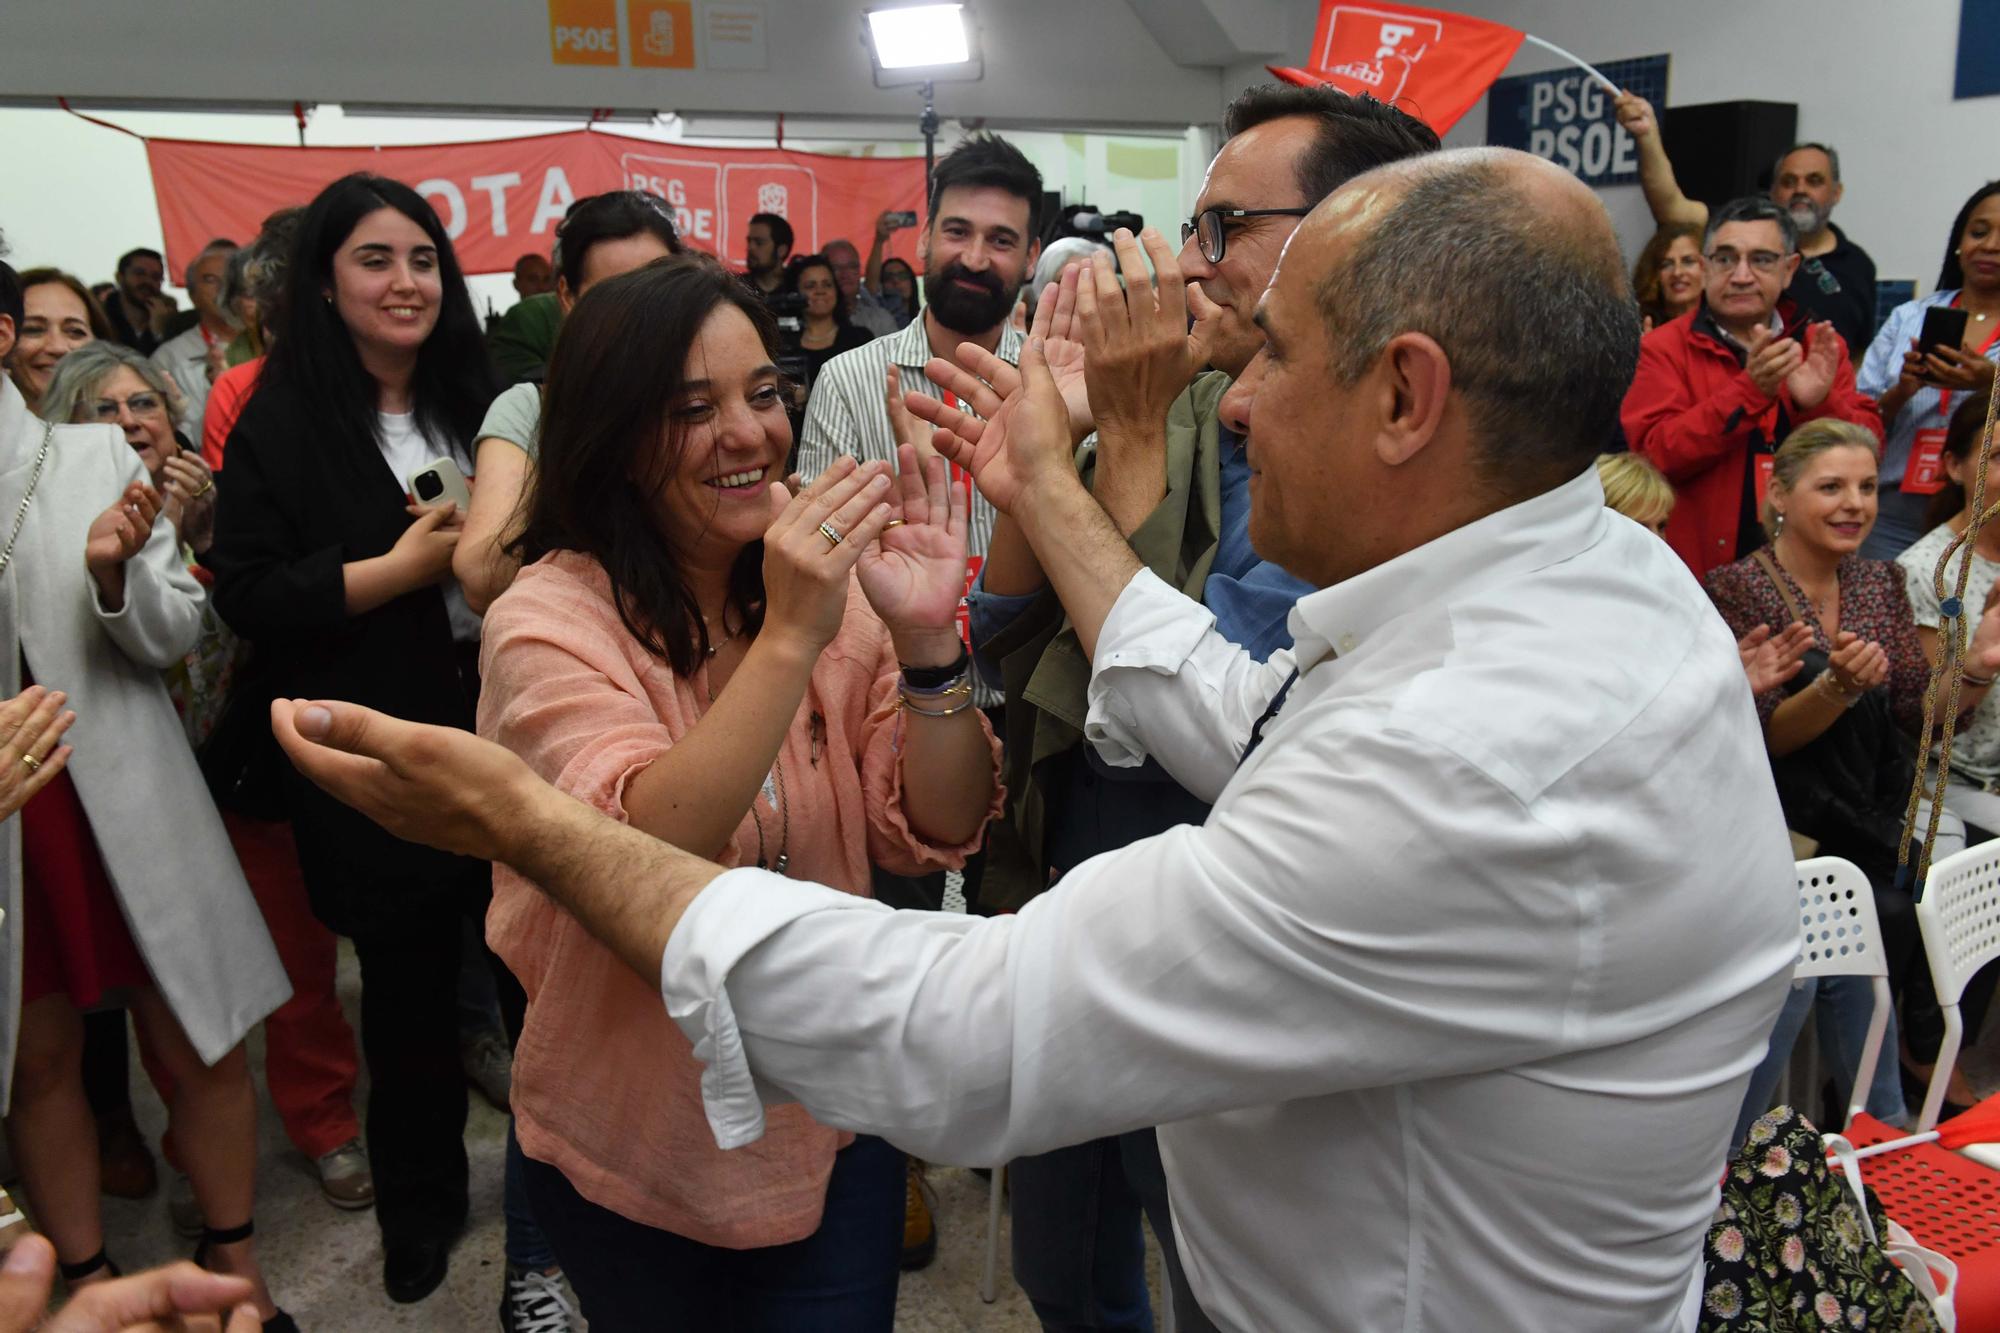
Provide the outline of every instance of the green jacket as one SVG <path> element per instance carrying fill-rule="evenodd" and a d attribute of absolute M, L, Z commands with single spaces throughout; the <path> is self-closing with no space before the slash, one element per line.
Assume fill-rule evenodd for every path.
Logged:
<path fill-rule="evenodd" d="M 545 293 L 519 301 L 501 317 L 488 337 L 489 354 L 496 370 L 509 385 L 525 382 L 541 383 L 546 377 L 547 366 L 561 321 L 561 309 L 555 294 Z"/>
<path fill-rule="evenodd" d="M 999 664 L 1006 698 L 1004 772 L 1008 796 L 1005 820 L 993 827 L 981 894 L 982 906 L 1013 911 L 1047 887 L 1045 778 L 1048 764 L 1082 744 L 1091 665 L 1053 590 L 1048 588 L 1026 612 L 981 647 L 982 655 Z M 1166 496 L 1129 539 L 1135 554 L 1161 579 L 1199 601 L 1219 543 L 1221 487 L 1218 415 L 1220 399 L 1233 381 L 1227 374 L 1213 371 L 1202 374 L 1173 402 L 1166 424 Z M 1094 475 L 1094 451 L 1088 443 L 1079 454 L 1079 466 L 1087 485 Z"/>

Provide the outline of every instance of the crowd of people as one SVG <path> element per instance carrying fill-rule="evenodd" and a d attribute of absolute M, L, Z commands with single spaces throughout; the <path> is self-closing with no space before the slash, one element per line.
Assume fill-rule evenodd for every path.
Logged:
<path fill-rule="evenodd" d="M 265 1330 L 295 1328 L 255 1247 L 256 1101 L 243 1042 L 262 1023 L 270 1100 L 333 1207 L 375 1210 L 387 1296 L 420 1302 L 443 1282 L 468 1214 L 468 1084 L 507 1110 L 503 1328 L 702 1328 L 889 1329 L 901 1272 L 937 1245 L 923 1160 L 1008 1163 L 1014 1272 L 1045 1329 L 1150 1329 L 1143 1226 L 1157 1236 L 1177 1328 L 1303 1327 L 1504 1309 L 1639 1319 L 1680 1299 L 1723 1157 L 1762 1113 L 1810 1016 L 1845 1107 L 1870 1017 L 1866 986 L 1788 980 L 1797 927 L 1782 838 L 1857 862 L 1875 884 L 1898 1009 L 1867 1107 L 1896 1124 L 1933 1073 L 1941 1026 L 1898 861 L 1907 793 L 1934 763 L 1923 698 L 1948 636 L 1970 625 L 1939 854 L 2000 833 L 2000 528 L 1979 528 L 1961 615 L 1936 566 L 1969 526 L 2000 338 L 2000 181 L 1980 186 L 1952 221 L 1936 290 L 1876 320 L 1874 263 L 1831 219 L 1844 189 L 1834 148 L 1800 143 L 1773 163 L 1769 193 L 1703 205 L 1678 188 L 1650 105 L 1620 98 L 1657 225 L 1627 280 L 1604 214 L 1574 182 L 1506 155 L 1448 154 L 1421 120 L 1371 99 L 1271 84 L 1240 95 L 1181 233 L 1053 240 L 1039 172 L 1003 137 L 974 134 L 936 163 L 911 265 L 886 253 L 906 217 L 802 255 L 786 217 L 751 218 L 740 273 L 687 246 L 659 197 L 625 190 L 577 200 L 547 254 L 515 265 L 519 303 L 483 330 L 445 225 L 408 184 L 355 174 L 194 256 L 174 312 L 157 252 L 126 253 L 107 291 L 52 268 L 0 264 L 0 798 L 7 990 L 0 1003 L 0 1093 L 14 1165 L 40 1233 L 0 1270 L 107 1309 L 136 1281 Z M 289 701 L 312 698 L 495 742 L 574 805 L 716 866 L 763 872 L 734 910 L 586 892 L 615 836 L 460 834 L 487 783 L 441 794 L 389 763 L 435 806 L 389 816 L 315 771 Z M 168 1116 L 169 1214 L 211 1274 L 119 1279 L 98 1197 L 154 1193 L 158 1166 L 131 1113 L 127 1015 Z M 1245 1223 L 1276 1122 L 1369 1201 L 1348 1258 L 1304 1258 L 1310 1214 Z M 1603 1179 L 1637 1118 L 1666 1145 L 1621 1198 L 1590 1203 L 1466 1150 L 1466 1135 Z M 1679 816 L 1731 830 L 1688 856 L 1711 898 L 1634 904 Z M 1683 968 L 1599 974 L 1604 959 L 1659 947 L 1660 910 L 1710 917 Z M 1316 893 L 1343 876 L 1491 891 L 1445 907 Z M 1525 1216 L 1574 1279 L 1560 1294 L 1525 1278 L 1498 1233 Z M 1681 774 L 1687 810 L 1614 803 L 1639 775 Z M 1405 1288 L 1416 1233 L 1461 1256 L 1455 1275 Z M 1562 717 L 1509 682 L 1546 671 L 1584 687 Z M 1658 1081 L 1642 1113 L 1620 1105 L 1617 1049 Z M 786 877 L 901 910 L 889 918 L 783 892 Z M 360 968 L 359 1034 L 335 995 L 339 939 Z M 1308 445 L 1334 423 L 1370 433 L 1365 464 Z M 1233 987 L 1262 1008 L 1222 1023 L 1191 999 Z M 1495 674 L 1453 649 L 1486 634 L 1508 654 Z M 648 933 L 651 907 L 701 930 L 695 945 Z M 1923 341 L 1936 308 L 1964 312 L 1955 340 Z M 1566 557 L 1586 550 L 1624 583 L 1593 585 Z"/>

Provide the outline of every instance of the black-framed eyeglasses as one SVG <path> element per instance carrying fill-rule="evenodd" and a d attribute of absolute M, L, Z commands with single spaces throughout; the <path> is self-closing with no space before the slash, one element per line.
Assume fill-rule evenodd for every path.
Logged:
<path fill-rule="evenodd" d="M 1211 264 L 1220 263 L 1225 255 L 1228 223 L 1244 219 L 1274 216 L 1303 217 L 1312 210 L 1307 207 L 1261 209 L 1206 209 L 1181 226 L 1181 238 L 1184 246 L 1190 238 L 1198 237 L 1200 253 Z"/>

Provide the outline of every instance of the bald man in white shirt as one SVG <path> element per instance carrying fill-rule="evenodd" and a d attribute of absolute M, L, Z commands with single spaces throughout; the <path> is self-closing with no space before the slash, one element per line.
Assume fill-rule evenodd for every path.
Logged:
<path fill-rule="evenodd" d="M 513 758 L 464 734 L 417 728 L 343 704 L 278 703 L 275 728 L 301 770 L 401 835 L 514 864 L 649 978 L 702 1061 L 710 1124 L 725 1147 L 757 1139 L 765 1100 L 797 1099 L 824 1123 L 878 1134 L 936 1161 L 994 1162 L 1140 1126 L 1158 1125 L 1181 1250 L 1202 1309 L 1221 1329 L 1653 1329 L 1672 1325 L 1694 1278 L 1735 1111 L 1780 1005 L 1798 945 L 1790 850 L 1735 645 L 1684 567 L 1657 538 L 1605 511 L 1591 460 L 1611 426 L 1637 354 L 1638 322 L 1604 210 L 1573 178 L 1523 153 L 1463 149 L 1364 174 L 1324 203 L 1299 227 L 1259 312 L 1269 340 L 1225 408 L 1248 436 L 1256 550 L 1317 586 L 1292 617 L 1297 646 L 1260 665 L 1212 633 L 1209 614 L 1145 572 L 1069 467 L 1065 411 L 1034 344 L 1011 402 L 968 439 L 941 437 L 997 506 L 1021 520 L 1095 663 L 1087 731 L 1112 763 L 1150 755 L 1214 806 L 1211 818 L 1086 862 L 1016 916 L 988 919 L 902 912 L 760 871 L 720 869 L 617 825 L 542 786 Z"/>

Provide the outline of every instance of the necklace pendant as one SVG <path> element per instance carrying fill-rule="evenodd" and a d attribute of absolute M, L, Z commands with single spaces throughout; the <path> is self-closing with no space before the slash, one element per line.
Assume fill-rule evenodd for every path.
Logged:
<path fill-rule="evenodd" d="M 772 868 L 774 872 L 783 876 L 787 871 L 789 860 L 788 854 L 781 852 L 777 857 Z"/>

